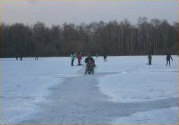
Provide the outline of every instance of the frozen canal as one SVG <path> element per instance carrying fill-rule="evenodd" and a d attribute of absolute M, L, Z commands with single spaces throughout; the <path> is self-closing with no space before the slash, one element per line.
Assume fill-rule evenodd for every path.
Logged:
<path fill-rule="evenodd" d="M 104 123 L 108 124 L 127 123 L 175 123 L 178 121 L 177 116 L 178 107 L 177 106 L 178 89 L 177 79 L 178 73 L 177 64 L 178 58 L 177 56 L 173 56 L 174 61 L 172 62 L 170 67 L 166 67 L 166 63 L 165 56 L 153 56 L 152 66 L 146 65 L 147 61 L 147 56 L 119 56 L 117 57 L 108 57 L 108 62 L 103 62 L 102 57 L 94 57 L 97 66 L 95 70 L 95 75 L 84 75 L 84 66 L 78 66 L 70 67 L 70 57 L 48 58 L 39 58 L 39 61 L 35 61 L 34 58 L 24 58 L 23 61 L 17 61 L 14 59 L 1 59 L 1 123 L 38 123 L 77 124 L 100 124 Z M 74 63 L 78 63 L 76 59 Z"/>

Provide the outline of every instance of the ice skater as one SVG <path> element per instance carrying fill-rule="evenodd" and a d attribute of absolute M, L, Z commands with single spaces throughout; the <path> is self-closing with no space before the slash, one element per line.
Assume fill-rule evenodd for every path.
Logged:
<path fill-rule="evenodd" d="M 173 59 L 171 55 L 169 54 L 166 55 L 166 62 L 167 60 L 166 65 L 167 67 L 169 65 L 170 67 L 170 58 L 173 62 Z"/>
<path fill-rule="evenodd" d="M 36 54 L 35 59 L 36 60 L 38 60 L 38 56 Z"/>
<path fill-rule="evenodd" d="M 80 51 L 77 56 L 78 62 L 78 66 L 82 65 L 81 64 L 82 55 Z"/>
<path fill-rule="evenodd" d="M 16 60 L 18 60 L 18 56 L 16 54 Z"/>
<path fill-rule="evenodd" d="M 96 53 L 96 58 L 98 58 L 98 53 Z"/>
<path fill-rule="evenodd" d="M 85 74 L 94 74 L 95 61 L 91 56 L 89 53 L 88 56 L 85 60 L 86 66 Z"/>
<path fill-rule="evenodd" d="M 107 54 L 104 54 L 104 62 L 107 62 Z"/>
<path fill-rule="evenodd" d="M 148 56 L 148 64 L 151 65 L 152 65 L 152 57 L 151 52 Z"/>
<path fill-rule="evenodd" d="M 74 62 L 75 58 L 76 57 L 74 53 L 72 51 L 71 56 L 71 66 L 74 66 Z"/>
<path fill-rule="evenodd" d="M 20 61 L 22 61 L 22 56 L 20 56 Z"/>

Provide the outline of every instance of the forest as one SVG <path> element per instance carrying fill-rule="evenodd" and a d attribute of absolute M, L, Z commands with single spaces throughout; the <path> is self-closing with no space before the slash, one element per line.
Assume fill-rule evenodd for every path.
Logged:
<path fill-rule="evenodd" d="M 149 20 L 145 17 L 139 17 L 137 24 L 133 25 L 126 19 L 123 21 L 119 22 L 115 20 L 107 22 L 99 21 L 101 22 L 92 22 L 88 24 L 83 23 L 79 24 L 65 23 L 61 25 L 46 26 L 43 22 L 38 22 L 32 25 L 25 24 L 21 23 L 7 24 L 5 22 L 0 25 L 1 33 L 1 57 L 10 57 L 21 56 L 25 57 L 40 56 L 42 57 L 47 56 L 69 56 L 71 52 L 81 52 L 85 55 L 89 53 L 93 55 L 104 55 L 104 54 L 116 56 L 119 55 L 143 55 L 151 53 L 157 55 L 163 55 L 167 53 L 173 54 L 177 54 L 178 42 L 178 23 L 174 22 L 172 25 L 165 20 L 153 19 Z"/>

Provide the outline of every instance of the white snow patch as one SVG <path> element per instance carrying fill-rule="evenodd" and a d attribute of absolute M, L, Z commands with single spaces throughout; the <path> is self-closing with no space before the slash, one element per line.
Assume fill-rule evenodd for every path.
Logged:
<path fill-rule="evenodd" d="M 23 58 L 23 61 L 17 61 L 13 58 L 5 59 L 1 59 L 1 123 L 17 123 L 27 117 L 30 117 L 32 113 L 38 112 L 37 104 L 44 101 L 47 102 L 46 96 L 49 94 L 48 88 L 55 85 L 60 83 L 64 81 L 64 77 L 76 77 L 80 75 L 76 73 L 76 72 L 80 69 L 75 66 L 76 67 L 71 67 L 70 64 L 71 59 L 69 57 L 67 58 L 63 57 L 65 58 L 41 58 L 37 61 L 34 60 L 34 58 Z"/>
<path fill-rule="evenodd" d="M 119 123 L 126 124 L 134 124 L 132 123 L 139 124 L 176 124 L 178 121 L 177 112 L 178 114 L 178 107 L 171 107 L 171 108 L 156 110 L 151 111 L 143 112 L 136 113 L 130 116 L 122 117 L 119 118 L 114 120 L 112 123 L 113 124 L 121 124 Z"/>
<path fill-rule="evenodd" d="M 99 85 L 100 91 L 107 95 L 111 97 L 112 101 L 119 102 L 138 102 L 155 100 L 173 97 L 177 97 L 178 96 L 177 85 L 177 77 L 178 73 L 177 66 L 177 57 L 173 56 L 174 60 L 175 61 L 171 62 L 171 67 L 166 67 L 165 62 L 165 56 L 153 56 L 153 66 L 145 65 L 144 61 L 147 57 L 140 56 L 138 57 L 133 56 L 135 57 L 130 56 L 132 57 L 111 57 L 108 62 L 109 64 L 101 62 L 98 63 L 100 63 L 97 72 L 102 72 L 102 70 L 107 71 L 107 72 L 112 70 L 116 71 L 116 74 L 111 74 L 101 77 L 99 77 Z M 111 67 L 112 69 L 109 68 Z"/>

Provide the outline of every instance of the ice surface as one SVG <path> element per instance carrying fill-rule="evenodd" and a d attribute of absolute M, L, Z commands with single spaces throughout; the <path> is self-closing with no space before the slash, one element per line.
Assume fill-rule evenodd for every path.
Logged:
<path fill-rule="evenodd" d="M 177 115 L 178 111 L 178 107 L 171 107 L 171 108 L 156 110 L 144 112 L 140 112 L 127 117 L 126 115 L 126 117 L 122 117 L 114 120 L 113 123 L 114 124 L 120 124 L 118 123 L 127 124 L 134 124 L 132 123 L 141 124 L 155 124 L 153 123 L 158 124 L 174 124 L 178 122 L 178 118 Z"/>
<path fill-rule="evenodd" d="M 99 85 L 100 91 L 107 95 L 111 97 L 110 101 L 125 103 L 144 102 L 151 101 L 168 98 L 177 97 L 178 95 L 178 76 L 178 72 L 177 65 L 178 57 L 173 55 L 174 61 L 171 61 L 171 66 L 166 67 L 165 56 L 153 56 L 153 62 L 152 66 L 146 65 L 145 61 L 148 61 L 146 56 L 133 57 L 135 56 L 128 57 L 124 57 L 126 56 L 118 58 L 110 57 L 108 63 L 99 64 L 101 65 L 98 68 L 98 72 L 115 72 L 115 74 L 109 74 L 99 78 Z M 122 123 L 130 124 L 134 123 L 153 124 L 163 123 L 167 124 L 172 123 L 177 123 L 178 121 L 177 115 L 178 111 L 178 107 L 172 107 L 172 108 L 157 110 L 137 113 L 130 116 L 122 117 L 115 120 L 111 123 L 117 124 Z"/>
<path fill-rule="evenodd" d="M 163 56 L 154 56 L 153 59 L 153 64 L 152 66 L 146 65 L 147 64 L 143 61 L 146 61 L 146 57 L 134 57 L 130 56 L 132 57 L 119 57 L 121 58 L 110 57 L 108 63 L 106 63 L 100 64 L 97 70 L 99 72 L 105 71 L 106 72 L 115 72 L 115 74 L 109 74 L 102 77 L 99 77 L 99 86 L 101 91 L 106 94 L 113 98 L 112 99 L 112 100 L 118 102 L 135 102 L 144 101 L 155 100 L 172 97 L 177 97 L 177 73 L 178 75 L 177 66 L 177 57 L 175 56 L 173 57 L 175 61 L 171 62 L 171 67 L 166 67 L 165 62 L 165 57 Z"/>
<path fill-rule="evenodd" d="M 1 122 L 4 123 L 15 123 L 19 121 L 24 119 L 30 115 L 35 112 L 38 112 L 38 109 L 36 105 L 37 104 L 44 101 L 48 101 L 45 97 L 47 96 L 48 92 L 48 88 L 52 86 L 62 82 L 64 78 L 78 76 L 77 71 L 80 70 L 76 67 L 71 67 L 70 64 L 70 58 L 41 58 L 37 61 L 34 60 L 34 58 L 23 58 L 23 61 L 14 61 L 16 60 L 11 58 L 9 59 L 1 59 Z"/>
<path fill-rule="evenodd" d="M 104 122 L 115 123 L 175 123 L 177 118 L 176 119 L 177 106 L 172 102 L 177 96 L 177 77 L 178 73 L 177 64 L 178 59 L 177 56 L 173 56 L 174 60 L 170 67 L 166 67 L 166 63 L 165 56 L 153 56 L 152 66 L 146 65 L 147 61 L 147 56 L 120 56 L 116 57 L 108 57 L 108 62 L 103 62 L 103 57 L 95 58 L 96 63 L 95 76 L 84 76 L 85 64 L 82 67 L 76 66 L 76 59 L 74 68 L 70 66 L 70 57 L 64 57 L 40 58 L 36 62 L 33 58 L 24 58 L 23 61 L 17 61 L 13 58 L 5 59 L 1 59 L 1 123 L 20 123 L 25 120 L 29 119 L 27 123 L 39 123 L 33 120 L 34 116 L 37 120 L 38 117 L 43 118 L 49 123 L 51 123 L 50 119 L 54 119 L 53 123 L 60 123 L 57 118 L 61 117 L 63 119 L 63 123 L 100 123 Z M 143 108 L 138 107 L 128 111 L 120 111 L 121 104 L 125 110 L 128 105 L 132 107 L 138 105 L 142 105 L 145 103 Z M 155 113 L 157 117 L 153 117 L 151 113 Z M 62 107 L 67 109 L 57 111 Z M 86 116 L 86 122 L 81 120 Z M 168 102 L 165 104 L 159 104 L 162 102 Z M 153 105 L 148 107 L 147 107 L 149 103 Z M 51 109 L 56 108 L 53 113 Z M 167 114 L 164 116 L 161 114 L 163 113 Z M 69 117 L 74 119 L 70 121 Z M 115 114 L 118 109 L 119 113 Z M 38 115 L 40 111 L 41 116 Z M 125 116 L 125 112 L 126 112 L 127 116 Z"/>

